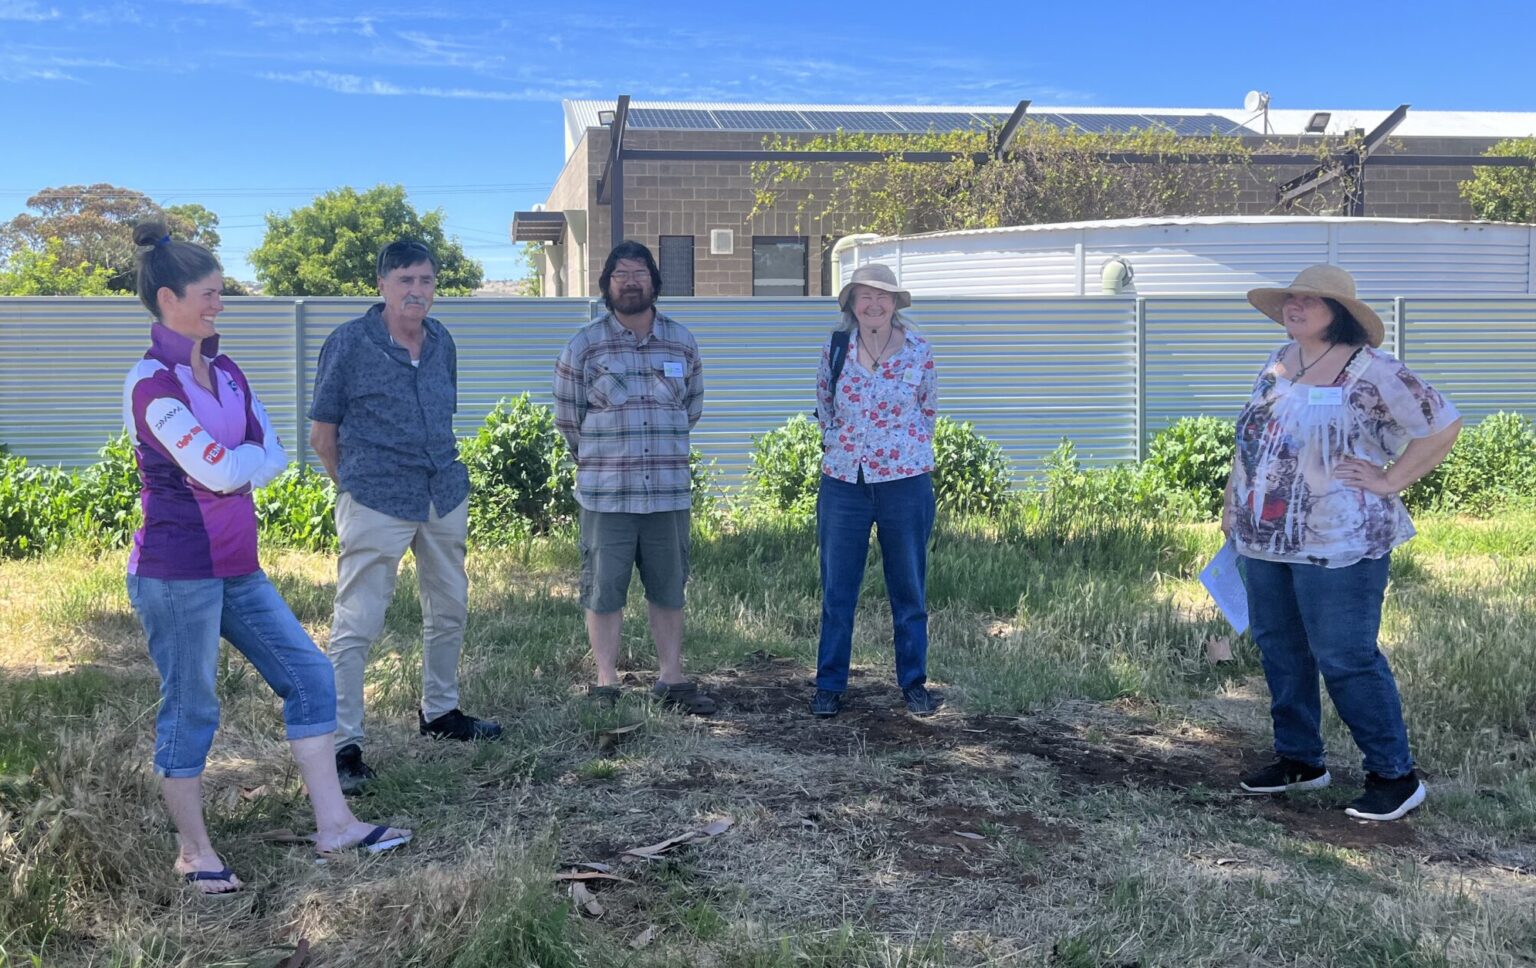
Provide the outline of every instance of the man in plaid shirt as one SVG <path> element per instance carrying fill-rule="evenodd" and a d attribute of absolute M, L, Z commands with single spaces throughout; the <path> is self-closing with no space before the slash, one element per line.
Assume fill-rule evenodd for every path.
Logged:
<path fill-rule="evenodd" d="M 717 704 L 682 674 L 684 588 L 689 568 L 690 514 L 689 433 L 702 414 L 703 378 L 697 345 L 690 331 L 654 308 L 662 277 L 651 251 L 639 242 L 625 241 L 610 252 L 599 281 L 608 312 L 575 334 L 556 363 L 554 379 L 556 423 L 576 458 L 581 562 L 581 596 L 598 678 L 588 694 L 608 703 L 619 698 L 618 658 L 623 610 L 632 573 L 638 565 L 647 600 L 649 624 L 657 649 L 661 674 L 652 692 L 666 704 L 700 716 L 714 713 Z"/>

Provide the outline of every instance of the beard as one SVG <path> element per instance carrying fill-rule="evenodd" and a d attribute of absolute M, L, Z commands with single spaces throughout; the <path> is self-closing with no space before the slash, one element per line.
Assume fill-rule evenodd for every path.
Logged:
<path fill-rule="evenodd" d="M 613 299 L 611 309 L 628 316 L 644 312 L 654 306 L 656 300 L 654 294 L 648 294 L 644 289 L 624 289 Z"/>

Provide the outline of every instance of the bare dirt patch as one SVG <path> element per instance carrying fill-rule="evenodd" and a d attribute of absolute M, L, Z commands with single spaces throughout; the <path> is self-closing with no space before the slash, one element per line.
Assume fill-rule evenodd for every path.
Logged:
<path fill-rule="evenodd" d="M 920 719 L 907 714 L 896 685 L 855 668 L 840 716 L 829 720 L 814 720 L 806 707 L 815 687 L 808 670 L 789 660 L 759 653 L 739 667 L 709 676 L 708 686 L 722 701 L 715 726 L 742 744 L 800 756 L 858 755 L 885 759 L 920 776 L 957 780 L 1014 778 L 1032 763 L 1046 765 L 1063 791 L 1122 786 L 1208 793 L 1231 791 L 1236 776 L 1268 760 L 1254 739 L 1228 725 L 1194 730 L 1094 703 L 1092 717 L 1080 718 L 1073 711 L 1024 717 L 964 715 L 947 706 L 934 716 Z M 1233 809 L 1249 810 L 1301 838 L 1355 850 L 1412 847 L 1419 839 L 1412 825 L 1361 822 L 1348 817 L 1336 806 L 1307 797 L 1246 797 L 1233 794 Z M 974 872 L 971 857 L 980 853 L 977 842 L 945 832 L 930 834 L 907 829 L 917 846 L 942 846 L 952 851 L 935 869 L 936 873 Z M 691 776 L 659 784 L 664 791 L 720 787 L 706 764 L 700 762 Z M 1061 843 L 1060 831 L 1044 825 L 1043 846 Z M 1023 830 L 1036 830 L 1039 823 L 1020 822 Z"/>

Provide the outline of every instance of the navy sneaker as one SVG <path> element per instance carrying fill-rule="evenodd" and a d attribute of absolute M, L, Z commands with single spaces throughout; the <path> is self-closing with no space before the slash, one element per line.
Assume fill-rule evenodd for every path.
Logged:
<path fill-rule="evenodd" d="M 943 701 L 939 695 L 932 693 L 923 685 L 919 684 L 903 690 L 903 695 L 908 711 L 913 715 L 923 717 L 931 715 L 937 711 Z"/>
<path fill-rule="evenodd" d="M 1293 759 L 1281 757 L 1268 766 L 1244 776 L 1239 785 L 1246 792 L 1267 794 L 1320 789 L 1330 786 L 1331 775 L 1325 766 L 1312 766 Z"/>
<path fill-rule="evenodd" d="M 1354 818 L 1377 821 L 1392 821 L 1400 818 L 1423 803 L 1427 795 L 1427 789 L 1413 770 L 1403 776 L 1389 779 L 1374 773 L 1367 773 L 1363 794 L 1344 809 L 1345 813 Z"/>
<path fill-rule="evenodd" d="M 842 707 L 843 693 L 828 690 L 818 689 L 810 705 L 810 710 L 816 717 L 830 718 L 839 714 Z"/>

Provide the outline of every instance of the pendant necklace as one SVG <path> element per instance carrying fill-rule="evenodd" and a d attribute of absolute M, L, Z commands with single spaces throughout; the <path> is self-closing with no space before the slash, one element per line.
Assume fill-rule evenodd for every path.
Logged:
<path fill-rule="evenodd" d="M 886 351 L 889 347 L 894 336 L 894 326 L 889 326 L 886 338 L 878 354 L 870 353 L 871 362 L 869 368 L 872 372 L 879 366 Z M 869 348 L 861 342 L 861 347 L 868 352 Z"/>
<path fill-rule="evenodd" d="M 1313 360 L 1311 364 L 1306 363 L 1299 341 L 1296 345 L 1297 349 L 1297 354 L 1300 365 L 1294 375 L 1295 379 L 1298 380 L 1319 363 L 1339 344 L 1336 343 L 1330 344 L 1329 348 Z"/>

